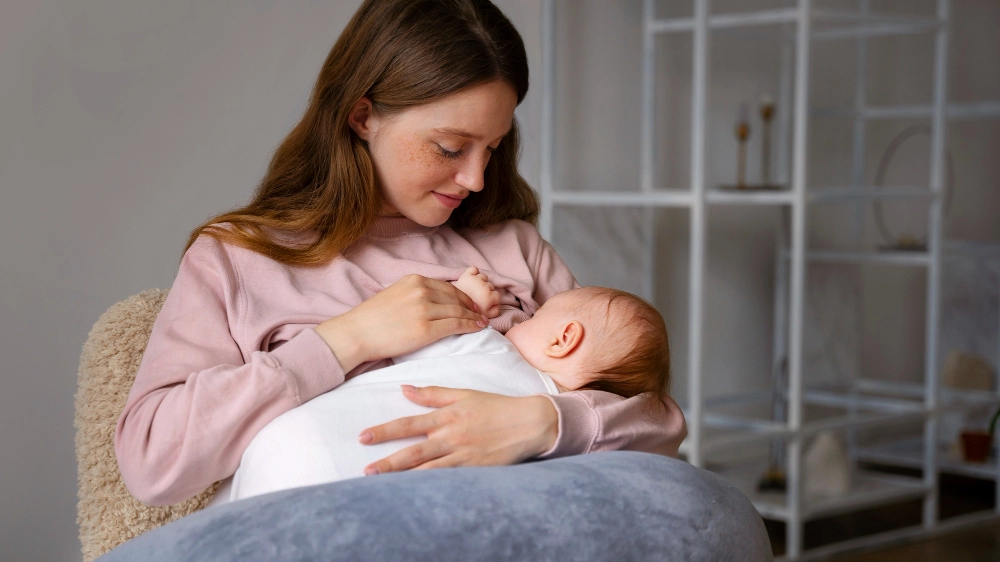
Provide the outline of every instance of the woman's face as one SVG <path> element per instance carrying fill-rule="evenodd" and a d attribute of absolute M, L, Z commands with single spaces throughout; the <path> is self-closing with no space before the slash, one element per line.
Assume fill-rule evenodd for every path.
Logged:
<path fill-rule="evenodd" d="M 484 186 L 484 171 L 492 153 L 511 128 L 517 100 L 515 90 L 505 82 L 495 81 L 466 89 L 433 102 L 413 107 L 391 116 L 377 116 L 372 113 L 370 101 L 362 98 L 352 111 L 350 123 L 357 134 L 368 142 L 378 185 L 383 198 L 382 216 L 404 216 L 424 226 L 435 226 L 443 224 L 469 193 L 481 191 Z"/>

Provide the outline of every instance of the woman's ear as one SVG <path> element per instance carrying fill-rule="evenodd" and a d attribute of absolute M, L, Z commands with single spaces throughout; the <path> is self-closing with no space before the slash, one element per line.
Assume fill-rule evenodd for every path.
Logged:
<path fill-rule="evenodd" d="M 579 321 L 573 320 L 563 325 L 557 334 L 557 336 L 549 341 L 545 348 L 545 354 L 552 358 L 564 358 L 577 349 L 582 341 L 584 334 L 584 327 Z"/>
<path fill-rule="evenodd" d="M 374 119 L 373 105 L 370 99 L 366 97 L 362 97 L 354 105 L 351 109 L 348 115 L 348 123 L 352 130 L 362 139 L 369 142 L 374 133 L 373 121 Z"/>

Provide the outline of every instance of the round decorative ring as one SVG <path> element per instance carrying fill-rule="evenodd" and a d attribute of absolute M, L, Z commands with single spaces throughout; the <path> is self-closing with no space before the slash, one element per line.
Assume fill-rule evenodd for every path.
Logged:
<path fill-rule="evenodd" d="M 921 239 L 906 237 L 900 237 L 893 234 L 888 227 L 885 219 L 882 202 L 876 198 L 873 202 L 873 211 L 875 222 L 882 237 L 888 247 L 892 249 L 915 250 L 925 250 L 927 242 L 926 236 Z M 883 154 L 879 163 L 874 181 L 874 188 L 882 187 L 889 164 L 902 144 L 907 140 L 917 135 L 922 134 L 930 135 L 930 126 L 923 124 L 918 124 L 906 128 L 896 135 Z M 946 153 L 947 179 L 944 189 L 944 203 L 943 216 L 947 216 L 950 209 L 954 189 L 955 173 L 950 149 Z"/>

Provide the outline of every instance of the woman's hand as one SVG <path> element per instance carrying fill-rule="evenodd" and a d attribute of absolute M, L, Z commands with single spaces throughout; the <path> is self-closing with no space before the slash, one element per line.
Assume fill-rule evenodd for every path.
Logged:
<path fill-rule="evenodd" d="M 409 353 L 449 335 L 476 332 L 485 327 L 488 320 L 480 314 L 477 306 L 469 297 L 450 283 L 413 274 L 402 278 L 346 313 L 327 320 L 314 329 L 328 344 L 346 373 L 361 363 Z"/>
<path fill-rule="evenodd" d="M 365 468 L 366 475 L 406 470 L 462 466 L 508 465 L 517 463 L 550 450 L 558 437 L 558 414 L 550 401 L 543 396 L 512 397 L 470 390 L 435 387 L 417 388 L 403 384 L 404 397 L 415 403 L 441 409 L 422 415 L 402 418 L 364 430 L 359 437 L 361 444 L 375 444 L 402 438 L 426 435 L 427 440 L 401 450 Z"/>

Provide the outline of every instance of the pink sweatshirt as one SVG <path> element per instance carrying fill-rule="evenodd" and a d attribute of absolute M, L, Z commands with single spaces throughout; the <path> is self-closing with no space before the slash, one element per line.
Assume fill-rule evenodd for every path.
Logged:
<path fill-rule="evenodd" d="M 471 264 L 485 272 L 501 293 L 502 314 L 490 324 L 501 333 L 533 314 L 544 301 L 557 293 L 579 286 L 559 256 L 528 222 L 513 220 L 484 231 L 421 226 L 405 218 L 379 218 L 366 235 L 327 265 L 316 268 L 289 267 L 252 251 L 221 243 L 204 234 L 185 253 L 177 275 L 153 329 L 115 435 L 115 449 L 123 480 L 133 496 L 150 505 L 169 505 L 192 497 L 214 482 L 232 476 L 250 439 L 272 419 L 366 371 L 390 364 L 388 359 L 362 364 L 345 374 L 332 351 L 313 328 L 330 318 L 344 313 L 409 273 L 453 282 Z M 555 446 L 541 457 L 547 458 L 605 450 L 631 449 L 674 456 L 687 428 L 678 406 L 668 398 L 665 410 L 653 417 L 640 401 L 598 391 L 576 391 L 549 397 L 559 414 L 559 433 Z"/>

